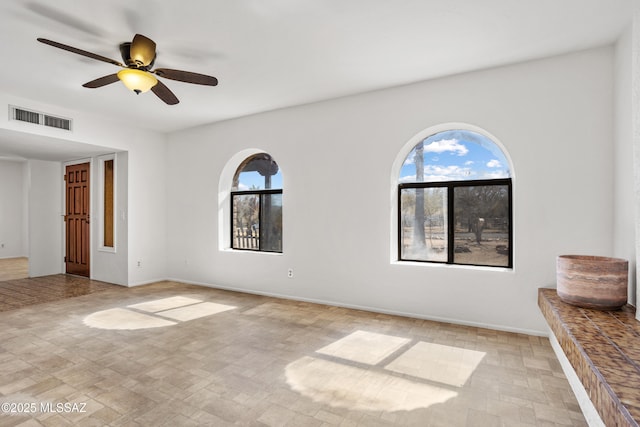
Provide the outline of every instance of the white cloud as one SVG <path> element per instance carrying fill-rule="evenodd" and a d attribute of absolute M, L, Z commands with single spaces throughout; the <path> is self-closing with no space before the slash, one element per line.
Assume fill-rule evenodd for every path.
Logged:
<path fill-rule="evenodd" d="M 402 183 L 407 183 L 416 182 L 416 175 L 408 175 L 406 176 L 400 177 L 399 182 Z"/>
<path fill-rule="evenodd" d="M 488 162 L 487 162 L 486 166 L 490 168 L 498 168 L 502 166 L 501 162 L 500 161 L 496 159 L 493 159 Z"/>
<path fill-rule="evenodd" d="M 459 156 L 463 156 L 468 153 L 468 149 L 456 139 L 443 139 L 438 141 L 434 141 L 429 144 L 424 146 L 424 152 L 429 152 L 438 153 L 449 152 L 453 154 L 457 154 Z"/>
<path fill-rule="evenodd" d="M 425 169 L 424 176 L 425 174 L 425 181 L 440 181 L 459 180 L 466 179 L 474 173 L 471 168 L 466 168 L 454 165 L 446 166 L 428 165 Z"/>
<path fill-rule="evenodd" d="M 474 164 L 474 161 L 470 160 L 466 161 L 464 164 L 465 166 L 469 166 Z"/>
<path fill-rule="evenodd" d="M 496 179 L 509 178 L 509 175 L 506 170 L 498 170 L 500 171 L 491 172 L 487 172 L 485 173 L 480 177 L 477 179 Z"/>
<path fill-rule="evenodd" d="M 427 165 L 424 169 L 424 182 L 439 182 L 444 181 L 465 180 L 476 173 L 473 169 L 454 165 L 447 166 L 431 165 Z M 405 176 L 400 178 L 400 182 L 416 182 L 416 174 Z"/>

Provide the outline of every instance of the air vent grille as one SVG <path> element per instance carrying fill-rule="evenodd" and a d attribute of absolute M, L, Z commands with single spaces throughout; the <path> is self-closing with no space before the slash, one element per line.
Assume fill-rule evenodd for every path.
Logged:
<path fill-rule="evenodd" d="M 9 106 L 9 119 L 19 121 L 70 131 L 71 129 L 71 120 L 66 118 L 58 117 L 39 112 L 27 110 L 23 108 L 14 106 Z"/>
<path fill-rule="evenodd" d="M 39 124 L 39 113 L 29 111 L 17 108 L 14 111 L 14 119 L 16 120 L 23 121 L 36 124 Z"/>
<path fill-rule="evenodd" d="M 47 126 L 61 129 L 70 130 L 70 121 L 71 120 L 62 118 L 46 115 L 44 115 L 44 125 Z"/>

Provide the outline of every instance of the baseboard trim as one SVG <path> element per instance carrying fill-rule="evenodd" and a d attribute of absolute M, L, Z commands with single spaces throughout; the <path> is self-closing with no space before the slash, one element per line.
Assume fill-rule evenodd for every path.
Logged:
<path fill-rule="evenodd" d="M 147 285 L 160 282 L 171 281 L 177 281 L 179 282 L 186 283 L 188 282 L 177 280 L 170 279 L 166 279 L 162 278 L 164 279 L 159 279 L 147 280 L 138 282 L 130 283 L 124 286 L 131 287 L 135 287 Z"/>
<path fill-rule="evenodd" d="M 506 327 L 502 325 L 497 325 L 488 323 L 472 322 L 451 318 L 436 316 L 430 316 L 414 313 L 384 309 L 382 308 L 343 303 L 329 300 L 315 299 L 250 289 L 216 285 L 211 283 L 187 280 L 175 278 L 170 278 L 165 280 L 176 282 L 224 290 L 271 297 L 326 305 L 378 313 L 439 322 L 501 331 L 528 335 L 532 336 L 549 337 L 549 331 L 541 331 L 519 328 Z"/>

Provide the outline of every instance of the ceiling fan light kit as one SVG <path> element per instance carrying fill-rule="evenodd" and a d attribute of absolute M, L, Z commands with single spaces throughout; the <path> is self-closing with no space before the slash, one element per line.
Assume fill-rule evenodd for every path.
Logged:
<path fill-rule="evenodd" d="M 136 69 L 128 68 L 119 71 L 117 75 L 121 82 L 130 90 L 138 94 L 147 92 L 159 82 L 151 73 Z"/>
<path fill-rule="evenodd" d="M 151 69 L 156 59 L 156 45 L 154 41 L 140 34 L 136 34 L 131 42 L 120 43 L 120 50 L 124 64 L 106 57 L 44 38 L 37 38 L 39 42 L 86 57 L 115 65 L 124 68 L 117 73 L 108 75 L 83 84 L 87 88 L 98 88 L 115 82 L 119 80 L 129 89 L 137 94 L 143 93 L 150 90 L 159 98 L 168 105 L 174 105 L 180 102 L 169 88 L 156 78 L 155 74 L 160 77 L 182 82 L 210 86 L 215 86 L 219 83 L 215 77 L 207 75 L 180 70 L 163 68 Z"/>

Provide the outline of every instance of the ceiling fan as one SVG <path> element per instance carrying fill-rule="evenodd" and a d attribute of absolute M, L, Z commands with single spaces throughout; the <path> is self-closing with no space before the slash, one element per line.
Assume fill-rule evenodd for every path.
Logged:
<path fill-rule="evenodd" d="M 195 84 L 211 86 L 217 85 L 218 81 L 215 77 L 197 73 L 172 69 L 162 68 L 152 69 L 156 56 L 156 45 L 154 41 L 141 34 L 136 34 L 131 42 L 121 43 L 119 47 L 124 64 L 112 59 L 90 52 L 43 38 L 37 38 L 39 42 L 93 59 L 109 63 L 124 68 L 118 72 L 84 83 L 82 87 L 97 88 L 116 82 L 120 80 L 128 88 L 138 94 L 150 90 L 168 105 L 174 105 L 180 102 L 170 89 L 155 77 L 156 76 L 178 81 Z"/>

